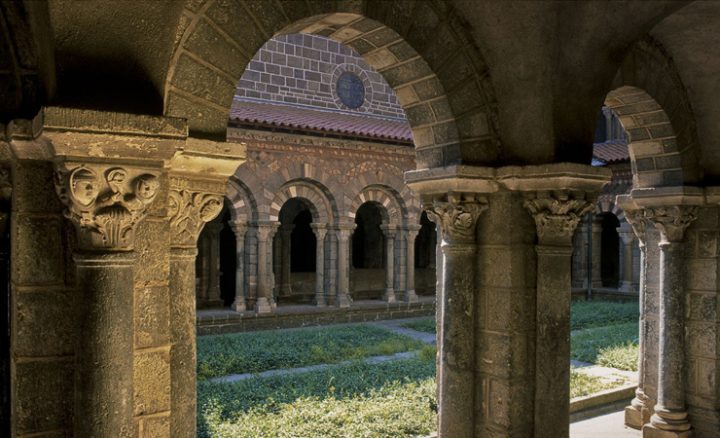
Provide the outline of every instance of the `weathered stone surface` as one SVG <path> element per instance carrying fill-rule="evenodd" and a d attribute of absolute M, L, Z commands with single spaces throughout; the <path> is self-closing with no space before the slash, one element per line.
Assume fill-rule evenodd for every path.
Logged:
<path fill-rule="evenodd" d="M 15 362 L 15 381 L 17 394 L 23 396 L 15 399 L 17 405 L 14 409 L 16 434 L 24 434 L 70 428 L 73 409 L 72 399 L 73 387 L 73 365 L 72 356 L 54 361 L 43 361 Z"/>
<path fill-rule="evenodd" d="M 57 259 L 43 256 L 47 254 L 62 255 L 64 251 L 63 242 L 63 220 L 57 216 L 43 217 L 17 214 L 13 216 L 14 221 L 13 232 L 11 238 L 19 248 L 23 248 L 23 252 L 18 252 L 12 264 L 13 278 L 16 283 L 25 285 L 60 284 L 65 280 L 63 266 Z"/>
<path fill-rule="evenodd" d="M 134 355 L 134 415 L 138 416 L 168 411 L 170 407 L 170 351 L 165 349 L 145 350 L 136 351 Z"/>
<path fill-rule="evenodd" d="M 61 356 L 74 354 L 77 318 L 75 298 L 72 290 L 40 289 L 38 290 L 27 290 L 15 295 L 13 347 L 16 355 L 23 356 Z"/>
<path fill-rule="evenodd" d="M 170 344 L 170 299 L 169 288 L 164 286 L 158 287 L 144 287 L 135 289 L 135 339 L 134 344 L 136 349 L 146 348 Z"/>

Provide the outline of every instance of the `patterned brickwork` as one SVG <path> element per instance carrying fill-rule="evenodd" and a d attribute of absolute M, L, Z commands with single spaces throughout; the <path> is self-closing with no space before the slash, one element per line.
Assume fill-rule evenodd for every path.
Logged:
<path fill-rule="evenodd" d="M 399 118 L 405 117 L 393 91 L 382 76 L 369 66 L 357 52 L 351 48 L 325 37 L 313 35 L 294 34 L 278 36 L 265 43 L 250 62 L 239 82 L 233 106 L 240 105 L 244 99 L 256 99 L 294 105 L 306 105 L 323 109 L 341 111 L 357 114 Z M 358 109 L 352 109 L 343 104 L 339 98 L 336 88 L 337 81 L 342 72 L 351 72 L 361 79 L 365 89 L 364 102 Z"/>

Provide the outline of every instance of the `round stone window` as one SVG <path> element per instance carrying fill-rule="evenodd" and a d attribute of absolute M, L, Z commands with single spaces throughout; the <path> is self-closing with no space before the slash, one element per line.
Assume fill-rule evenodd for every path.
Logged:
<path fill-rule="evenodd" d="M 336 83 L 336 93 L 342 103 L 349 108 L 354 109 L 361 107 L 363 105 L 365 98 L 365 86 L 361 78 L 357 75 L 351 72 L 346 71 L 339 76 Z"/>

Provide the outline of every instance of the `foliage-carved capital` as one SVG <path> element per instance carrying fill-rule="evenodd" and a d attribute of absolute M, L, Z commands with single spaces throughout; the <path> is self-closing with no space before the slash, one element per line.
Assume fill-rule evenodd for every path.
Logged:
<path fill-rule="evenodd" d="M 479 216 L 488 208 L 486 199 L 470 194 L 450 193 L 445 197 L 437 198 L 425 203 L 425 209 L 430 219 L 440 227 L 444 242 L 451 244 L 475 243 L 476 236 L 475 233 L 476 226 Z"/>
<path fill-rule="evenodd" d="M 646 229 L 647 221 L 646 223 L 645 213 L 643 209 L 624 209 L 625 218 L 628 223 L 632 228 L 639 241 L 641 246 L 644 246 L 646 241 Z"/>
<path fill-rule="evenodd" d="M 173 246 L 195 246 L 199 235 L 204 225 L 216 217 L 223 208 L 223 198 L 220 194 L 198 190 L 185 184 L 181 184 L 182 180 L 173 179 L 169 195 L 169 214 Z"/>
<path fill-rule="evenodd" d="M 114 166 L 88 164 L 70 168 L 60 165 L 56 166 L 55 181 L 56 192 L 66 208 L 64 214 L 75 226 L 78 232 L 78 240 L 81 248 L 94 250 L 103 249 L 118 251 L 127 251 L 133 249 L 136 225 L 145 217 L 147 208 L 155 199 L 160 188 L 160 183 L 156 174 L 143 169 Z"/>
<path fill-rule="evenodd" d="M 533 217 L 535 221 L 539 244 L 570 244 L 575 229 L 584 216 L 593 209 L 594 203 L 586 199 L 583 194 L 561 191 L 554 192 L 535 193 L 525 200 L 524 205 Z"/>
<path fill-rule="evenodd" d="M 698 206 L 662 206 L 660 207 L 650 207 L 644 209 L 644 216 L 646 220 L 652 221 L 655 226 L 661 233 L 661 240 L 667 242 L 680 242 L 683 240 L 685 231 L 690 224 L 697 219 Z"/>

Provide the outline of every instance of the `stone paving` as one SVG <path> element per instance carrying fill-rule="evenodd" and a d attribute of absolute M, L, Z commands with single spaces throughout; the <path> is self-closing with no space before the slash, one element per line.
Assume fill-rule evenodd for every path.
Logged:
<path fill-rule="evenodd" d="M 620 410 L 615 412 L 576 422 L 570 424 L 570 438 L 638 438 L 642 436 L 642 432 L 638 430 L 632 429 L 624 426 L 624 411 Z"/>

